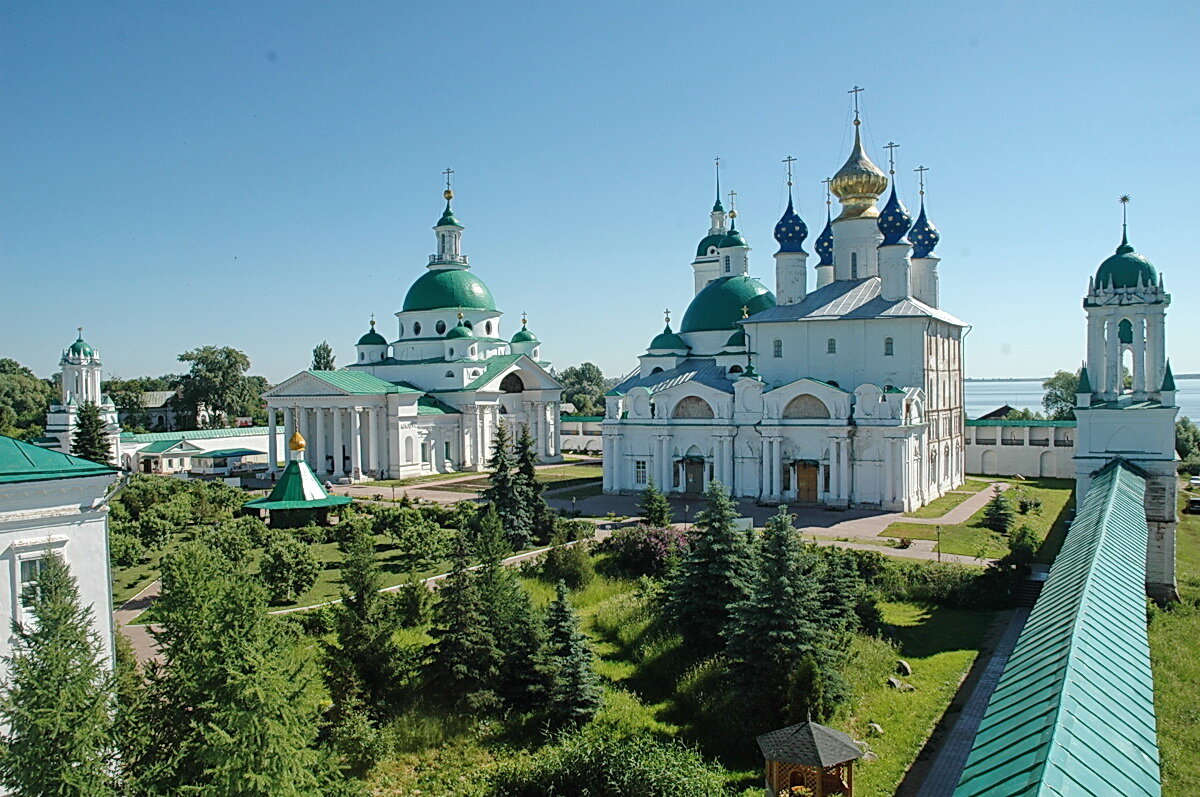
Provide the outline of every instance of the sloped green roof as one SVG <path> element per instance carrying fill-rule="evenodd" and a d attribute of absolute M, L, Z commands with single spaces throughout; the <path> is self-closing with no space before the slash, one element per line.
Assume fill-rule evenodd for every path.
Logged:
<path fill-rule="evenodd" d="M 1016 797 L 1020 795 L 1111 795 L 1159 797 L 1161 789 L 1145 606 L 1145 556 L 1148 534 L 1144 511 L 1145 479 L 1136 471 L 1118 459 L 1101 470 L 1093 480 L 1041 594 L 991 698 L 954 797 Z"/>
<path fill-rule="evenodd" d="M 121 433 L 120 438 L 123 442 L 154 442 L 168 440 L 191 440 L 264 435 L 269 435 L 269 427 L 265 426 L 239 427 L 183 431 L 139 433 L 125 432 Z"/>
<path fill-rule="evenodd" d="M 1176 391 L 1176 386 L 1169 359 L 1166 364 L 1164 379 L 1161 388 L 1162 391 Z"/>
<path fill-rule="evenodd" d="M 725 233 L 716 233 L 705 237 L 698 243 L 696 258 L 709 257 L 708 249 L 711 247 L 718 247 L 725 237 Z"/>
<path fill-rule="evenodd" d="M 477 390 L 492 380 L 524 355 L 497 355 L 486 360 L 486 367 L 483 373 L 462 389 L 469 390 Z"/>
<path fill-rule="evenodd" d="M 346 370 L 330 371 L 319 371 L 309 370 L 307 373 L 339 389 L 355 395 L 366 395 L 421 392 L 416 389 L 388 382 L 373 375 L 359 371 Z"/>
<path fill-rule="evenodd" d="M 461 414 L 458 410 L 436 398 L 428 395 L 424 395 L 417 399 L 417 415 L 432 415 Z"/>
<path fill-rule="evenodd" d="M 0 436 L 0 483 L 11 483 L 85 477 L 115 474 L 117 469 L 4 436 Z"/>
<path fill-rule="evenodd" d="M 201 459 L 224 458 L 243 456 L 264 456 L 266 452 L 243 448 L 234 448 L 230 449 L 221 449 L 194 454 L 194 458 Z"/>
<path fill-rule="evenodd" d="M 966 419 L 965 426 L 988 427 L 1049 427 L 1068 428 L 1076 426 L 1076 420 L 1057 420 L 1035 419 L 1026 420 L 1018 419 Z"/>
<path fill-rule="evenodd" d="M 349 504 L 352 499 L 347 496 L 332 496 L 328 493 L 307 464 L 301 460 L 292 460 L 288 464 L 268 497 L 256 499 L 245 503 L 246 507 L 257 509 L 278 510 L 312 509 Z"/>
<path fill-rule="evenodd" d="M 201 450 L 198 446 L 193 445 L 180 438 L 176 438 L 156 441 L 145 447 L 138 450 L 138 454 L 158 454 L 165 453 L 178 446 L 187 446 L 180 453 L 192 454 Z"/>

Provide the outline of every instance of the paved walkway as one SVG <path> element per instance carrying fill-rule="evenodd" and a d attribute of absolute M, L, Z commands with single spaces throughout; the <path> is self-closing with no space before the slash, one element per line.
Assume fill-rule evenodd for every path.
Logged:
<path fill-rule="evenodd" d="M 1007 628 L 999 640 L 971 694 L 940 747 L 919 789 L 919 797 L 951 797 L 961 776 L 989 700 L 998 683 L 1019 636 L 1030 614 L 1029 608 L 1015 610 Z"/>

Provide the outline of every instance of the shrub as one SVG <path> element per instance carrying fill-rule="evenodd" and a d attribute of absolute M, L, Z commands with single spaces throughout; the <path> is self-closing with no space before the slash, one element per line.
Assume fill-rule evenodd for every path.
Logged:
<path fill-rule="evenodd" d="M 564 541 L 587 540 L 593 539 L 596 534 L 596 526 L 588 521 L 555 517 L 554 532 L 562 535 Z"/>
<path fill-rule="evenodd" d="M 1020 565 L 1027 564 L 1035 559 L 1041 541 L 1031 527 L 1023 524 L 1013 532 L 1009 539 L 1009 553 L 1007 559 L 1010 563 Z"/>
<path fill-rule="evenodd" d="M 985 527 L 1002 534 L 1008 534 L 1015 522 L 1015 511 L 1011 500 L 998 485 L 994 488 L 994 495 L 985 508 L 982 522 Z"/>
<path fill-rule="evenodd" d="M 261 577 L 274 602 L 284 602 L 292 600 L 310 588 L 315 582 L 319 573 L 319 564 L 309 546 L 288 535 L 275 533 L 268 541 L 260 562 Z"/>
<path fill-rule="evenodd" d="M 560 536 L 556 535 L 552 543 L 553 547 L 547 552 L 542 563 L 541 572 L 542 578 L 551 584 L 562 580 L 572 590 L 582 589 L 591 583 L 595 575 L 595 569 L 588 548 L 590 543 L 581 541 L 569 544 Z"/>
<path fill-rule="evenodd" d="M 1018 501 L 1018 511 L 1022 514 L 1041 514 L 1043 504 L 1042 499 L 1034 495 L 1031 495 L 1022 491 Z"/>
<path fill-rule="evenodd" d="M 703 758 L 696 750 L 676 741 L 659 741 L 647 735 L 639 734 L 622 738 L 601 738 L 596 734 L 584 731 L 567 735 L 530 757 L 503 764 L 492 773 L 489 794 L 508 797 L 550 797 L 554 795 L 572 794 L 590 797 L 721 797 L 728 794 L 723 769 Z"/>
<path fill-rule="evenodd" d="M 112 565 L 116 567 L 131 567 L 142 561 L 145 556 L 146 548 L 138 538 L 129 534 L 119 532 L 111 534 L 109 552 Z"/>
<path fill-rule="evenodd" d="M 991 568 L 983 572 L 960 564 L 929 562 L 897 562 L 890 562 L 888 571 L 882 580 L 882 592 L 886 599 L 930 603 L 957 608 L 991 609 L 1008 607 L 1012 604 L 1021 574 L 1011 569 Z"/>
<path fill-rule="evenodd" d="M 227 522 L 209 528 L 201 537 L 202 541 L 209 547 L 225 556 L 231 562 L 239 564 L 244 562 L 250 551 L 256 545 L 246 525 L 234 522 Z"/>
<path fill-rule="evenodd" d="M 689 540 L 683 531 L 671 527 L 659 528 L 638 525 L 619 529 L 597 546 L 598 551 L 610 554 L 613 567 L 621 574 L 633 577 L 647 575 L 662 576 L 687 552 Z"/>
<path fill-rule="evenodd" d="M 331 529 L 326 526 L 322 526 L 315 523 L 309 523 L 294 530 L 295 537 L 306 544 L 314 545 L 323 544 L 330 541 L 331 533 Z"/>

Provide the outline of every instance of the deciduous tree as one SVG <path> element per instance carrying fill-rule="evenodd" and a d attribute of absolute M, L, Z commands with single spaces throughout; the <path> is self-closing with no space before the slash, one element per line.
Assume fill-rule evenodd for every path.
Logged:
<path fill-rule="evenodd" d="M 269 537 L 260 561 L 260 575 L 273 601 L 279 603 L 290 601 L 298 597 L 315 583 L 319 573 L 319 564 L 310 547 L 289 534 L 275 533 Z"/>
<path fill-rule="evenodd" d="M 327 341 L 323 341 L 314 348 L 311 366 L 311 370 L 330 371 L 335 370 L 335 356 L 332 348 Z"/>
<path fill-rule="evenodd" d="M 197 428 L 201 408 L 206 409 L 210 416 L 208 425 L 218 427 L 241 412 L 252 397 L 252 387 L 246 375 L 251 363 L 246 354 L 234 348 L 208 345 L 178 355 L 179 362 L 190 363 L 189 371 L 178 378 L 179 395 L 175 399 L 176 408 L 182 413 L 189 428 Z"/>
<path fill-rule="evenodd" d="M 1073 372 L 1058 370 L 1054 375 L 1044 381 L 1042 386 L 1045 393 L 1042 403 L 1048 417 L 1057 420 L 1073 420 L 1076 395 L 1080 377 L 1080 371 Z"/>

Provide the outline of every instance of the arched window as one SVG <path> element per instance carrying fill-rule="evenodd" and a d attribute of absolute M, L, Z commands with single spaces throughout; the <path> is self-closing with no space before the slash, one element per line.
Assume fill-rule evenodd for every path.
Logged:
<path fill-rule="evenodd" d="M 476 346 L 472 345 L 469 350 L 469 355 L 471 356 L 475 356 L 476 354 Z"/>
<path fill-rule="evenodd" d="M 448 356 L 453 357 L 455 354 L 455 349 L 451 346 L 448 351 Z"/>
<path fill-rule="evenodd" d="M 837 350 L 836 338 L 829 338 L 827 341 L 827 354 L 836 354 Z"/>
<path fill-rule="evenodd" d="M 894 341 L 892 337 L 885 337 L 884 342 L 884 356 L 894 356 Z"/>
<path fill-rule="evenodd" d="M 674 408 L 672 414 L 672 418 L 714 418 L 714 413 L 712 407 L 704 399 L 697 396 L 689 396 L 682 399 Z"/>
<path fill-rule="evenodd" d="M 1133 329 L 1132 324 L 1129 319 L 1123 319 L 1119 322 L 1118 329 L 1118 339 L 1120 344 L 1132 344 L 1133 340 Z"/>
<path fill-rule="evenodd" d="M 857 253 L 851 252 L 851 279 L 857 279 L 858 275 L 858 264 Z"/>
<path fill-rule="evenodd" d="M 364 361 L 365 359 L 365 353 L 361 352 L 360 353 L 360 362 Z"/>
<path fill-rule="evenodd" d="M 663 368 L 659 367 L 654 367 L 651 372 L 651 375 L 663 372 Z"/>
<path fill-rule="evenodd" d="M 741 373 L 744 371 L 740 365 L 734 365 L 729 368 L 729 373 Z"/>
<path fill-rule="evenodd" d="M 445 372 L 445 377 L 448 378 L 453 378 L 455 373 L 451 370 L 449 370 Z"/>
<path fill-rule="evenodd" d="M 414 336 L 419 336 L 421 333 L 421 326 L 420 322 L 414 322 L 413 326 L 413 330 Z"/>
<path fill-rule="evenodd" d="M 818 398 L 811 394 L 801 394 L 790 401 L 783 411 L 783 418 L 827 418 L 831 417 L 827 406 Z"/>
<path fill-rule="evenodd" d="M 436 322 L 435 330 L 438 335 L 441 335 L 445 333 L 447 327 L 445 322 L 441 320 Z"/>
<path fill-rule="evenodd" d="M 473 330 L 473 325 L 471 321 L 469 320 L 464 320 L 463 323 L 466 328 L 469 329 Z"/>

